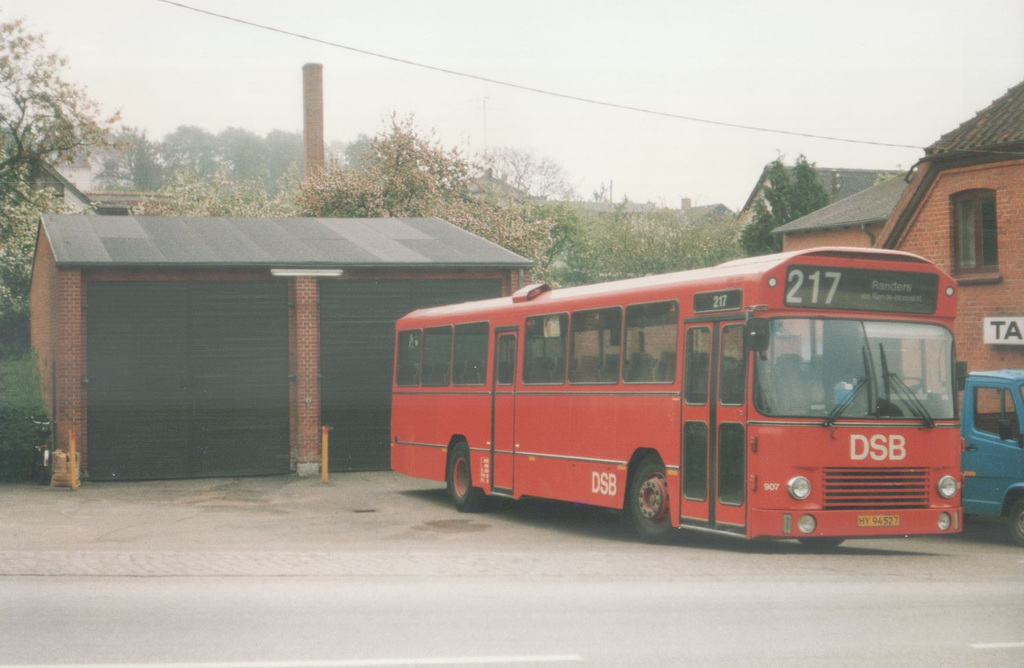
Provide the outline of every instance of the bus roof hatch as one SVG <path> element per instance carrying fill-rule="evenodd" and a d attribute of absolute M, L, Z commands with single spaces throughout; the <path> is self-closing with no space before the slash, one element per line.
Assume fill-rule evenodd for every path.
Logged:
<path fill-rule="evenodd" d="M 526 286 L 513 293 L 512 297 L 513 303 L 518 303 L 530 301 L 545 293 L 550 291 L 551 287 L 545 283 L 539 283 Z"/>

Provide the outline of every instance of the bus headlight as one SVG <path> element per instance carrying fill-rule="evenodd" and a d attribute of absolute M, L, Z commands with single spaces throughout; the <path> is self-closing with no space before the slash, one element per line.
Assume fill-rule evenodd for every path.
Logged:
<path fill-rule="evenodd" d="M 950 529 L 952 523 L 951 516 L 947 513 L 944 512 L 939 515 L 938 522 L 938 528 L 942 531 L 946 531 Z"/>
<path fill-rule="evenodd" d="M 948 475 L 944 476 L 938 481 L 937 488 L 939 495 L 946 499 L 950 499 L 956 494 L 957 488 L 957 482 L 954 477 Z"/>
<path fill-rule="evenodd" d="M 787 486 L 790 496 L 796 500 L 804 500 L 811 494 L 811 486 L 809 481 L 806 477 L 798 476 L 793 478 L 789 481 Z"/>
<path fill-rule="evenodd" d="M 797 526 L 800 532 L 806 534 L 813 533 L 816 529 L 816 520 L 812 515 L 806 514 L 800 517 L 797 522 Z"/>

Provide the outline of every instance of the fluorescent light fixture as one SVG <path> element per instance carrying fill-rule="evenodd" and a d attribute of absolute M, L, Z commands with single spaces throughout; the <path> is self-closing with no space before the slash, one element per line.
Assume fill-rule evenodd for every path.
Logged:
<path fill-rule="evenodd" d="M 340 277 L 343 273 L 343 269 L 313 269 L 291 268 L 271 268 L 271 274 L 276 277 L 305 277 L 328 278 L 335 278 Z"/>

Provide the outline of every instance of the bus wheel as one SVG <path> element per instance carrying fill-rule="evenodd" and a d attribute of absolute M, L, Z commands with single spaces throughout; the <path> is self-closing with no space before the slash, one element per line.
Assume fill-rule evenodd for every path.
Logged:
<path fill-rule="evenodd" d="M 455 446 L 448 462 L 447 483 L 448 492 L 457 510 L 461 512 L 476 512 L 480 510 L 482 505 L 482 491 L 472 485 L 469 449 L 465 442 L 459 442 Z"/>
<path fill-rule="evenodd" d="M 1011 535 L 1016 544 L 1024 547 L 1024 498 L 1016 502 L 1012 507 L 1010 513 L 1010 529 Z"/>
<path fill-rule="evenodd" d="M 650 542 L 665 542 L 671 533 L 670 510 L 670 501 L 664 466 L 655 457 L 646 457 L 641 461 L 637 470 L 629 501 L 631 519 L 638 534 L 644 540 Z"/>
<path fill-rule="evenodd" d="M 804 537 L 797 540 L 809 548 L 816 550 L 830 550 L 835 548 L 842 544 L 845 540 L 844 538 L 826 537 Z"/>

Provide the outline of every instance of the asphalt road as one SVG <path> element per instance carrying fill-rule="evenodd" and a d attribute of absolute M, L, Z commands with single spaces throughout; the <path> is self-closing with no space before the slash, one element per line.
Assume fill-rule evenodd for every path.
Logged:
<path fill-rule="evenodd" d="M 438 484 L 382 473 L 336 475 L 328 485 L 297 477 L 142 483 L 87 484 L 77 491 L 0 485 L 0 665 L 282 667 L 476 665 L 597 666 L 680 665 L 1020 666 L 1024 661 L 1024 552 L 1004 540 L 1001 526 L 989 522 L 969 524 L 963 536 L 851 541 L 830 553 L 815 553 L 794 542 L 752 544 L 729 537 L 683 532 L 672 545 L 652 546 L 637 542 L 612 512 L 541 501 L 497 502 L 485 514 L 461 515 L 452 509 Z"/>

